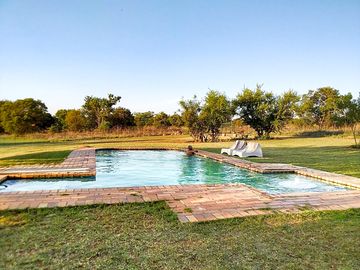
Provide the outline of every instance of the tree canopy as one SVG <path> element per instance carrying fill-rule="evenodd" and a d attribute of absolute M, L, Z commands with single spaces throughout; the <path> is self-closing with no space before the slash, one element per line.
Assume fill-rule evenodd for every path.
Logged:
<path fill-rule="evenodd" d="M 292 123 L 298 123 L 312 126 L 316 126 L 320 129 L 332 126 L 342 127 L 347 126 L 351 128 L 356 145 L 357 125 L 360 121 L 360 95 L 357 100 L 350 94 L 341 95 L 339 91 L 331 87 L 322 87 L 315 90 L 310 90 L 300 97 L 293 91 L 287 91 L 280 95 L 275 95 L 269 91 L 264 91 L 259 84 L 254 90 L 246 88 L 237 95 L 235 99 L 231 100 L 223 93 L 213 90 L 209 90 L 203 100 L 195 96 L 189 100 L 183 99 L 179 102 L 181 112 L 170 115 L 164 112 L 155 113 L 150 111 L 132 113 L 129 109 L 115 106 L 120 102 L 120 96 L 110 94 L 105 98 L 86 96 L 82 107 L 78 109 L 59 109 L 53 117 L 47 110 L 47 106 L 41 101 L 29 98 L 14 101 L 0 100 L 0 133 L 22 134 L 49 130 L 51 132 L 97 130 L 106 131 L 112 128 L 125 128 L 135 126 L 140 129 L 149 126 L 160 128 L 174 127 L 179 128 L 185 126 L 195 141 L 218 141 L 222 127 L 231 125 L 238 119 L 243 126 L 247 125 L 256 131 L 258 137 L 269 138 L 272 133 L 280 131 L 292 119 Z"/>
<path fill-rule="evenodd" d="M 133 115 L 129 109 L 121 107 L 119 107 L 114 110 L 110 119 L 111 125 L 113 127 L 123 127 L 134 126 L 135 124 L 135 120 Z"/>
<path fill-rule="evenodd" d="M 306 120 L 310 124 L 315 124 L 321 129 L 325 126 L 331 125 L 331 121 L 337 109 L 338 101 L 340 97 L 339 91 L 331 87 L 323 87 L 316 90 L 309 90 L 307 94 L 303 95 L 299 112 L 300 116 Z"/>
<path fill-rule="evenodd" d="M 230 102 L 225 95 L 219 92 L 212 90 L 210 90 L 207 94 L 205 98 L 205 102 L 201 109 L 199 117 L 202 120 L 206 127 L 206 132 L 208 132 L 210 136 L 211 141 L 217 141 L 218 137 L 220 133 L 220 127 L 225 123 L 231 121 L 233 114 L 233 110 Z"/>
<path fill-rule="evenodd" d="M 0 119 L 1 125 L 4 131 L 8 133 L 22 134 L 41 131 L 49 127 L 53 124 L 54 120 L 50 113 L 49 114 L 45 104 L 39 100 L 37 100 L 30 98 L 20 99 L 13 102 L 9 101 L 2 101 L 0 105 Z"/>
<path fill-rule="evenodd" d="M 108 94 L 108 98 L 102 98 L 90 96 L 85 96 L 85 101 L 82 107 L 82 110 L 90 128 L 98 128 L 103 127 L 109 125 L 109 120 L 111 116 L 115 109 L 114 106 L 119 102 L 121 98 L 120 96 L 116 96 L 112 94 Z"/>
<path fill-rule="evenodd" d="M 230 102 L 225 95 L 217 91 L 210 90 L 205 97 L 205 102 L 199 101 L 196 96 L 189 100 L 181 100 L 179 104 L 180 104 L 182 111 L 182 117 L 186 127 L 188 127 L 190 133 L 196 141 L 208 141 L 206 140 L 216 141 L 220 133 L 220 129 L 221 125 L 231 120 L 233 112 Z"/>
<path fill-rule="evenodd" d="M 333 116 L 333 119 L 335 123 L 341 126 L 345 125 L 350 127 L 352 131 L 354 140 L 356 146 L 358 145 L 356 137 L 357 124 L 360 122 L 360 94 L 358 98 L 359 99 L 353 99 L 352 95 L 350 93 L 348 94 L 340 97 L 337 101 L 336 111 Z"/>
<path fill-rule="evenodd" d="M 77 110 L 73 109 L 75 110 L 68 110 L 65 117 L 65 126 L 67 130 L 72 131 L 83 131 L 87 129 L 87 124 L 83 114 L 81 110 Z"/>
<path fill-rule="evenodd" d="M 169 114 L 168 116 L 165 112 L 161 112 L 157 114 L 154 117 L 153 121 L 153 125 L 156 127 L 167 127 L 171 125 L 169 119 Z"/>
<path fill-rule="evenodd" d="M 179 102 L 180 108 L 181 106 L 181 115 L 185 125 L 189 130 L 190 135 L 194 138 L 195 141 L 199 141 L 201 142 L 205 141 L 205 131 L 206 129 L 205 124 L 202 119 L 201 120 L 199 116 L 201 111 L 201 103 L 197 98 L 195 95 L 193 98 L 188 100 L 184 100 L 184 99 Z"/>
<path fill-rule="evenodd" d="M 258 85 L 255 90 L 245 89 L 240 93 L 237 96 L 233 103 L 236 113 L 244 122 L 255 130 L 259 138 L 269 138 L 271 133 L 280 130 L 285 124 L 289 120 L 293 117 L 294 111 L 298 98 L 295 92 L 291 91 L 286 92 L 281 96 L 276 96 L 270 92 L 266 92 L 262 90 L 260 85 Z"/>
<path fill-rule="evenodd" d="M 146 111 L 148 112 L 144 112 L 140 113 L 140 112 L 134 114 L 135 124 L 140 127 L 152 125 L 154 121 L 154 113 L 150 111 Z"/>

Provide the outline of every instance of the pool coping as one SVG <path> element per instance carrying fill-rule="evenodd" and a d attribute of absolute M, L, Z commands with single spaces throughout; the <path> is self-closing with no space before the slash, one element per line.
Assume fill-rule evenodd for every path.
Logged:
<path fill-rule="evenodd" d="M 360 178 L 329 172 L 324 171 L 300 166 L 296 166 L 291 164 L 271 163 L 259 163 L 234 157 L 210 152 L 202 150 L 197 150 L 199 151 L 195 154 L 203 157 L 210 158 L 217 161 L 233 165 L 237 167 L 249 170 L 255 172 L 264 174 L 273 173 L 290 173 L 297 174 L 314 178 L 321 181 L 326 182 L 333 184 L 338 185 L 349 187 L 355 189 L 360 189 Z"/>
<path fill-rule="evenodd" d="M 0 184 L 8 179 L 23 179 L 46 178 L 84 177 L 96 176 L 96 151 L 101 150 L 153 150 L 163 151 L 166 150 L 180 151 L 184 152 L 184 149 L 172 148 L 126 148 L 122 147 L 100 148 L 93 148 L 87 147 L 73 150 L 65 160 L 61 164 L 31 165 L 0 167 Z M 290 173 L 297 174 L 314 178 L 318 180 L 355 189 L 360 189 L 360 178 L 334 173 L 324 171 L 290 164 L 272 163 L 259 163 L 230 156 L 201 150 L 196 150 L 195 155 L 206 158 L 210 158 L 219 162 L 229 164 L 244 169 L 258 173 L 266 174 L 271 173 Z"/>
<path fill-rule="evenodd" d="M 74 149 L 63 162 L 58 164 L 47 164 L 25 165 L 10 166 L 4 167 L 0 167 L 0 183 L 2 178 L 6 177 L 6 179 L 22 179 L 45 178 L 85 177 L 94 176 L 96 175 L 96 148 L 86 148 Z"/>
<path fill-rule="evenodd" d="M 197 150 L 196 155 L 232 165 L 258 173 L 293 173 L 312 177 L 320 180 L 353 188 L 353 190 L 325 192 L 317 192 L 278 194 L 270 194 L 266 192 L 244 184 L 206 184 L 153 186 L 106 188 L 25 191 L 0 193 L 0 210 L 52 207 L 61 207 L 98 204 L 110 204 L 140 202 L 165 201 L 176 214 L 181 222 L 200 222 L 220 219 L 279 213 L 296 213 L 309 209 L 317 211 L 328 210 L 343 210 L 353 208 L 360 208 L 360 184 L 360 179 L 353 177 L 288 164 L 266 163 L 259 163 L 201 150 Z M 94 176 L 96 172 L 96 150 L 168 150 L 185 151 L 181 149 L 169 148 L 83 148 L 72 151 L 68 157 L 61 164 L 38 166 L 23 166 L 0 168 L 0 183 L 8 178 L 21 178 L 25 179 L 43 177 L 75 177 Z"/>

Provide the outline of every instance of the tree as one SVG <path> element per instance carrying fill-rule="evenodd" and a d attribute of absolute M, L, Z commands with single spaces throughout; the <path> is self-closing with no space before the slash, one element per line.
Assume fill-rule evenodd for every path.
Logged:
<path fill-rule="evenodd" d="M 71 110 L 61 109 L 55 113 L 54 122 L 50 128 L 50 131 L 53 132 L 60 132 L 65 130 L 66 129 L 66 125 L 65 120 L 67 113 Z"/>
<path fill-rule="evenodd" d="M 337 104 L 337 110 L 334 115 L 333 120 L 339 125 L 345 125 L 350 127 L 351 128 L 356 148 L 358 144 L 356 137 L 357 124 L 360 122 L 360 94 L 357 100 L 353 99 L 351 93 L 348 94 L 342 96 L 338 99 Z"/>
<path fill-rule="evenodd" d="M 233 102 L 236 113 L 244 122 L 255 130 L 260 138 L 270 138 L 270 133 L 278 131 L 285 125 L 285 123 L 293 117 L 296 104 L 298 98 L 295 92 L 289 91 L 280 96 L 275 96 L 270 92 L 266 92 L 261 89 L 261 85 L 257 85 L 257 88 L 253 91 L 249 89 L 244 89 L 242 93 L 239 94 Z"/>
<path fill-rule="evenodd" d="M 184 126 L 184 122 L 182 118 L 179 114 L 175 113 L 169 117 L 169 121 L 171 125 L 176 127 L 180 127 Z"/>
<path fill-rule="evenodd" d="M 35 100 L 31 98 L 24 99 L 19 99 L 14 102 L 8 101 L 3 102 L 1 106 L 1 125 L 7 133 L 21 134 L 42 131 L 48 128 L 53 124 L 54 120 L 52 116 L 48 113 L 47 108 L 45 104 L 39 100 Z"/>
<path fill-rule="evenodd" d="M 66 127 L 65 124 L 65 119 L 67 114 L 70 110 L 65 109 L 62 109 L 58 110 L 55 114 L 55 116 L 59 121 L 64 128 Z"/>
<path fill-rule="evenodd" d="M 110 122 L 112 127 L 121 127 L 134 126 L 135 124 L 135 120 L 133 115 L 130 110 L 125 108 L 120 107 L 115 109 L 111 117 L 111 118 Z"/>
<path fill-rule="evenodd" d="M 277 104 L 278 108 L 276 118 L 274 125 L 276 131 L 280 131 L 285 125 L 288 121 L 294 118 L 298 109 L 298 104 L 300 100 L 300 98 L 296 93 L 296 92 L 290 90 L 286 92 L 281 96 L 277 97 Z"/>
<path fill-rule="evenodd" d="M 83 114 L 81 110 L 68 110 L 65 117 L 65 125 L 67 130 L 74 131 L 79 132 L 77 131 L 82 131 L 86 129 L 86 119 Z"/>
<path fill-rule="evenodd" d="M 225 95 L 211 89 L 207 94 L 205 98 L 205 102 L 201 110 L 199 117 L 205 124 L 207 129 L 206 132 L 210 133 L 211 141 L 216 141 L 220 133 L 220 129 L 221 125 L 232 120 L 233 112 L 232 107 L 230 102 Z"/>
<path fill-rule="evenodd" d="M 138 126 L 140 127 L 152 125 L 154 121 L 154 113 L 149 111 L 147 112 L 139 113 L 135 113 L 134 116 L 136 126 Z"/>
<path fill-rule="evenodd" d="M 114 110 L 114 106 L 120 101 L 121 97 L 119 96 L 115 96 L 112 94 L 108 94 L 108 98 L 101 98 L 90 96 L 86 96 L 84 105 L 82 107 L 82 111 L 84 115 L 87 120 L 87 124 L 89 128 L 98 128 L 103 127 L 108 125 L 109 121 Z"/>
<path fill-rule="evenodd" d="M 0 100 L 0 133 L 4 133 L 5 131 L 4 127 L 3 126 L 3 120 L 2 120 L 5 115 L 5 111 L 7 110 L 8 104 L 8 103 L 12 103 L 10 101 L 4 100 Z"/>
<path fill-rule="evenodd" d="M 201 119 L 200 119 L 199 115 L 201 111 L 201 102 L 196 98 L 198 97 L 194 96 L 193 99 L 187 100 L 182 100 L 178 103 L 181 107 L 181 115 L 185 125 L 189 130 L 190 135 L 194 138 L 195 141 L 205 142 L 206 138 L 205 134 L 206 130 L 206 126 L 203 120 Z"/>
<path fill-rule="evenodd" d="M 337 109 L 338 101 L 340 97 L 339 91 L 331 87 L 323 87 L 316 90 L 310 90 L 307 94 L 303 95 L 299 112 L 301 117 L 303 117 L 308 123 L 317 125 L 320 130 L 324 128 L 324 126 L 329 126 L 332 122 L 332 120 Z"/>
<path fill-rule="evenodd" d="M 156 127 L 166 127 L 170 126 L 169 116 L 165 113 L 163 112 L 161 112 L 157 114 L 154 116 L 153 122 L 153 125 Z"/>

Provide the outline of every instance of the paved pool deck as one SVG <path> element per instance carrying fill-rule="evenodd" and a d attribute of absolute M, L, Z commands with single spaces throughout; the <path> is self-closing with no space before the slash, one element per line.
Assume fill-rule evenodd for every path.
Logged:
<path fill-rule="evenodd" d="M 84 148 L 72 151 L 66 159 L 62 163 L 58 164 L 32 165 L 15 166 L 7 167 L 0 167 L 0 183 L 2 178 L 15 179 L 46 178 L 78 177 L 83 177 L 92 176 L 96 175 L 96 149 L 92 148 Z"/>
<path fill-rule="evenodd" d="M 285 213 L 296 213 L 305 209 L 322 210 L 343 210 L 353 208 L 360 208 L 360 179 L 353 177 L 306 168 L 287 164 L 257 163 L 236 158 L 199 150 L 196 155 L 211 158 L 215 160 L 260 173 L 296 173 L 317 178 L 324 181 L 356 188 L 352 190 L 335 192 L 297 193 L 272 195 L 243 184 L 186 185 L 140 187 L 126 188 L 75 189 L 67 190 L 12 192 L 0 192 L 0 210 L 51 207 L 61 207 L 98 204 L 109 204 L 138 202 L 165 201 L 176 214 L 181 222 L 195 222 L 215 220 L 219 219 L 271 214 L 280 212 Z M 0 168 L 0 179 L 15 178 L 62 177 L 84 176 L 95 175 L 96 171 L 95 148 L 86 148 L 73 151 L 63 163 L 54 165 L 38 166 L 23 166 Z"/>

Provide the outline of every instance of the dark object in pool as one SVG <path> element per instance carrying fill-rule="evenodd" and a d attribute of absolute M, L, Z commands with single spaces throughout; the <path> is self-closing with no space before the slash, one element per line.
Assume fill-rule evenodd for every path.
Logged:
<path fill-rule="evenodd" d="M 191 156 L 195 154 L 196 151 L 197 153 L 196 149 L 195 151 L 191 145 L 189 145 L 186 150 L 186 154 L 189 156 Z"/>

